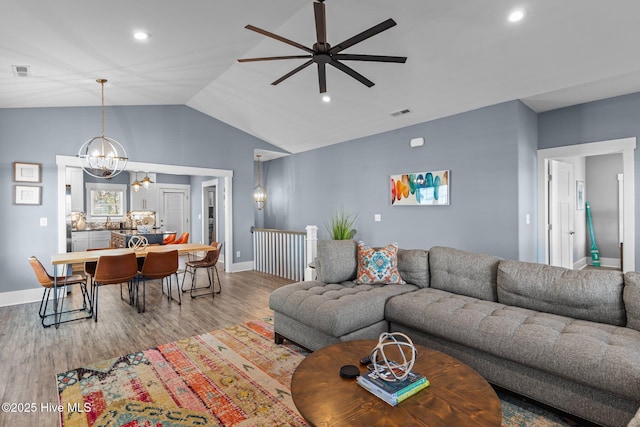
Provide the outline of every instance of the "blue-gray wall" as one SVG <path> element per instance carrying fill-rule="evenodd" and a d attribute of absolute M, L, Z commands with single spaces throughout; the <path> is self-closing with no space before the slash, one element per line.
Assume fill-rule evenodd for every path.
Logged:
<path fill-rule="evenodd" d="M 131 160 L 234 170 L 234 246 L 244 254 L 238 261 L 251 260 L 251 226 L 257 223 L 266 227 L 302 230 L 308 224 L 318 224 L 321 238 L 329 237 L 324 225 L 338 208 L 358 213 L 356 238 L 377 246 L 395 240 L 403 247 L 427 248 L 434 245 L 445 245 L 535 262 L 537 212 L 536 149 L 629 137 L 640 137 L 640 94 L 634 94 L 552 111 L 537 115 L 517 100 L 263 163 L 263 182 L 269 194 L 267 208 L 256 215 L 251 199 L 255 178 L 254 148 L 278 149 L 263 141 L 184 106 L 107 107 L 107 134 L 126 144 Z M 5 202 L 0 218 L 5 228 L 0 264 L 5 274 L 0 291 L 34 288 L 33 274 L 27 269 L 26 258 L 33 254 L 45 260 L 57 250 L 56 221 L 56 154 L 74 155 L 82 142 L 97 133 L 100 127 L 100 108 L 0 109 L 0 173 L 4 178 L 0 184 L 0 196 Z M 391 206 L 389 191 L 390 174 L 442 169 L 451 170 L 450 206 L 409 207 Z M 38 162 L 43 164 L 43 204 L 39 206 L 13 206 L 12 161 Z M 193 188 L 192 215 L 200 213 L 200 188 Z M 409 147 L 410 138 L 425 137 L 425 146 L 413 149 Z M 640 186 L 636 181 L 636 209 L 640 210 Z M 38 227 L 41 216 L 49 219 L 49 227 Z M 374 214 L 382 215 L 382 222 L 374 222 Z M 636 151 L 636 165 L 640 165 L 640 157 Z M 191 180 L 192 185 L 199 186 L 200 180 Z"/>
<path fill-rule="evenodd" d="M 100 107 L 69 107 L 64 108 L 0 109 L 0 189 L 0 198 L 3 202 L 0 219 L 4 229 L 0 257 L 0 268 L 3 272 L 3 279 L 0 283 L 0 292 L 34 288 L 38 286 L 26 259 L 35 254 L 47 264 L 52 254 L 57 252 L 57 168 L 55 162 L 55 155 L 74 155 L 85 140 L 100 133 Z M 185 106 L 130 106 L 126 107 L 105 107 L 106 134 L 124 144 L 132 161 L 233 170 L 234 248 L 242 253 L 242 258 L 234 258 L 234 262 L 250 261 L 252 257 L 252 243 L 250 229 L 254 221 L 251 194 L 255 183 L 253 155 L 254 148 L 281 151 L 272 145 L 228 125 Z M 43 203 L 39 206 L 13 206 L 13 161 L 41 163 Z M 192 205 L 192 215 L 200 213 L 200 197 Z M 48 227 L 40 227 L 38 220 L 43 217 L 48 218 Z"/>
<path fill-rule="evenodd" d="M 565 108 L 543 113 L 538 115 L 539 127 L 539 140 L 538 145 L 540 149 L 558 147 L 576 144 L 610 140 L 631 137 L 640 138 L 640 93 L 636 93 Z M 635 206 L 636 212 L 640 212 L 640 157 L 639 150 L 635 150 Z M 636 266 L 640 265 L 640 218 L 636 215 L 635 231 Z"/>
<path fill-rule="evenodd" d="M 537 143 L 537 119 L 535 113 L 517 100 L 477 110 L 270 161 L 265 164 L 265 185 L 270 196 L 264 214 L 265 227 L 301 230 L 308 224 L 319 225 L 319 238 L 329 238 L 324 224 L 338 208 L 358 214 L 356 238 L 376 246 L 396 240 L 402 248 L 428 248 L 435 245 L 445 245 L 473 251 L 481 251 L 507 258 L 536 261 L 536 198 L 535 167 Z M 390 198 L 390 175 L 429 170 L 450 170 L 450 206 L 392 206 Z M 410 148 L 409 141 L 416 137 L 425 137 L 424 147 Z M 524 214 L 532 216 L 530 224 L 524 224 Z M 374 222 L 374 214 L 381 214 L 382 221 Z"/>

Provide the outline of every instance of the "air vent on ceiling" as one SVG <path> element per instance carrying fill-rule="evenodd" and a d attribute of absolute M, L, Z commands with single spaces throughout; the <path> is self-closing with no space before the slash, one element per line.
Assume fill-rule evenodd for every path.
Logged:
<path fill-rule="evenodd" d="M 30 70 L 30 66 L 24 65 L 12 65 L 12 68 L 14 76 L 19 77 L 29 77 L 31 74 Z"/>
<path fill-rule="evenodd" d="M 408 109 L 404 109 L 391 113 L 391 114 L 392 117 L 396 117 L 410 113 L 410 110 Z"/>

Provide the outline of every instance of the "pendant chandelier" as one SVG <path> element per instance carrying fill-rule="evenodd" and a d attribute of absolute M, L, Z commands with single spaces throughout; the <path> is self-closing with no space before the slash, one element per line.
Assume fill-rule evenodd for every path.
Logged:
<path fill-rule="evenodd" d="M 128 159 L 127 154 L 124 148 L 120 143 L 113 139 L 105 136 L 104 103 L 104 84 L 108 81 L 105 79 L 98 79 L 97 82 L 101 85 L 102 91 L 102 135 L 91 138 L 83 143 L 77 156 L 81 161 L 81 168 L 88 174 L 94 177 L 108 179 L 117 175 L 122 172 L 127 163 Z"/>
<path fill-rule="evenodd" d="M 262 210 L 265 206 L 267 201 L 267 195 L 265 187 L 261 185 L 261 180 L 260 159 L 261 155 L 259 154 L 255 156 L 257 156 L 258 160 L 257 182 L 257 186 L 254 189 L 253 197 L 256 204 L 258 208 L 258 210 Z"/>

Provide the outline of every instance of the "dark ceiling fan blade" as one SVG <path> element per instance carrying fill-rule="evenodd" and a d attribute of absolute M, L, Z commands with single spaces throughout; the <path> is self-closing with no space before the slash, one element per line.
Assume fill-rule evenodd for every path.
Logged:
<path fill-rule="evenodd" d="M 365 40 L 378 34 L 396 25 L 396 22 L 391 18 L 366 30 L 332 47 L 329 51 L 329 53 L 334 54 L 339 52 Z"/>
<path fill-rule="evenodd" d="M 314 11 L 316 31 L 318 48 L 321 52 L 327 52 L 326 27 L 326 11 L 324 3 L 314 2 Z"/>
<path fill-rule="evenodd" d="M 238 62 L 250 62 L 263 61 L 278 60 L 295 59 L 312 58 L 312 55 L 293 55 L 289 56 L 286 56 L 268 57 L 250 58 L 238 59 Z"/>
<path fill-rule="evenodd" d="M 336 60 L 332 60 L 328 63 L 351 76 L 365 85 L 369 87 L 373 87 L 374 83 L 362 75 L 351 68 L 340 62 Z"/>
<path fill-rule="evenodd" d="M 270 84 L 275 85 L 276 85 L 297 73 L 310 65 L 314 62 L 313 59 L 312 59 L 291 71 L 272 83 Z"/>
<path fill-rule="evenodd" d="M 401 63 L 405 63 L 408 57 L 392 56 L 369 55 L 353 54 L 336 54 L 331 56 L 338 60 L 350 60 L 363 61 L 386 62 Z"/>
<path fill-rule="evenodd" d="M 319 85 L 319 89 L 320 93 L 326 93 L 327 89 L 326 88 L 326 63 L 322 62 L 323 63 L 318 63 L 318 71 Z"/>
<path fill-rule="evenodd" d="M 311 49 L 305 46 L 293 41 L 265 30 L 248 24 L 245 28 L 263 35 L 293 46 L 303 50 L 309 53 L 314 54 L 315 52 Z"/>

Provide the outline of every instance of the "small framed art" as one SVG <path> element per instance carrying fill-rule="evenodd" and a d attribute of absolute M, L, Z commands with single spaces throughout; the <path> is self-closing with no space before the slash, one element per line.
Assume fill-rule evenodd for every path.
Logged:
<path fill-rule="evenodd" d="M 41 187 L 39 186 L 15 185 L 15 192 L 14 203 L 17 205 L 40 205 L 42 201 L 41 198 Z"/>
<path fill-rule="evenodd" d="M 14 182 L 26 182 L 37 183 L 41 182 L 41 165 L 37 163 L 14 162 Z"/>

